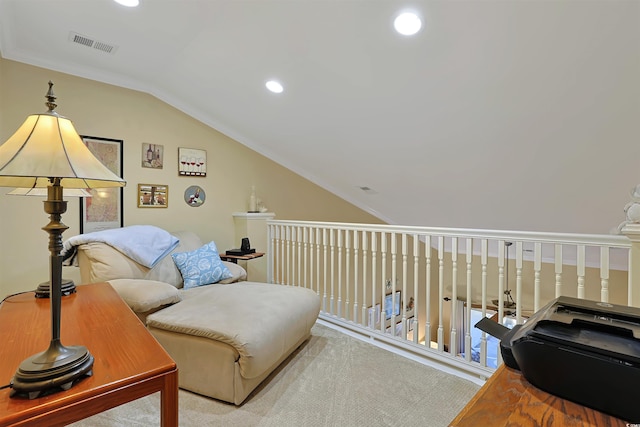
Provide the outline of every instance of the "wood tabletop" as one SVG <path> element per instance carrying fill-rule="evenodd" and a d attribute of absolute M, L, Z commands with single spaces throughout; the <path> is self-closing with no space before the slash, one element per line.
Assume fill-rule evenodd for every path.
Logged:
<path fill-rule="evenodd" d="M 82 379 L 68 390 L 29 400 L 25 397 L 10 397 L 10 388 L 0 389 L 0 426 L 23 422 L 27 425 L 64 425 L 157 391 L 162 391 L 163 425 L 177 425 L 177 368 L 175 363 L 108 283 L 77 286 L 77 293 L 62 298 L 61 341 L 64 346 L 84 345 L 94 357 L 93 375 Z M 47 349 L 51 338 L 50 298 L 35 298 L 33 291 L 7 298 L 0 306 L 0 385 L 9 384 L 19 365 L 26 358 Z"/>
<path fill-rule="evenodd" d="M 627 423 L 619 419 L 545 392 L 530 384 L 519 371 L 511 369 L 501 365 L 472 399 L 449 425 L 459 427 L 482 427 L 487 426 L 496 427 L 507 426 L 528 427 L 540 426 L 559 427 L 563 426 L 586 427 L 604 427 L 615 426 L 626 427 Z"/>
<path fill-rule="evenodd" d="M 264 256 L 264 253 L 258 252 L 254 252 L 256 253 L 252 253 L 243 255 L 236 255 L 220 254 L 220 258 L 223 260 L 249 260 L 257 258 Z"/>

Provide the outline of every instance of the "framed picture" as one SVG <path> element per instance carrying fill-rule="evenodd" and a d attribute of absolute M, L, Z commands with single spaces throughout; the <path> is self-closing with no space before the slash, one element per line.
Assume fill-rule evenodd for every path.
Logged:
<path fill-rule="evenodd" d="M 401 336 L 402 332 L 402 322 L 397 322 L 395 326 L 395 331 L 394 336 Z M 388 334 L 392 334 L 392 331 L 390 326 L 386 328 L 385 332 Z"/>
<path fill-rule="evenodd" d="M 195 176 L 206 177 L 206 151 L 204 150 L 184 148 L 178 148 L 179 175 L 184 176 Z"/>
<path fill-rule="evenodd" d="M 400 315 L 401 291 L 396 291 L 395 295 L 392 299 L 392 294 L 385 295 L 384 307 L 385 313 L 385 319 L 387 320 L 391 319 L 392 315 L 396 316 Z"/>
<path fill-rule="evenodd" d="M 159 169 L 163 169 L 163 146 L 156 144 L 142 143 L 142 147 L 141 162 L 142 167 Z"/>
<path fill-rule="evenodd" d="M 138 208 L 164 208 L 168 207 L 168 185 L 148 184 L 138 184 Z"/>
<path fill-rule="evenodd" d="M 381 304 L 377 303 L 374 307 L 369 307 L 367 311 L 368 317 L 368 327 L 373 329 L 374 328 L 378 325 L 380 321 L 381 309 Z"/>
<path fill-rule="evenodd" d="M 123 187 L 116 188 L 88 189 L 93 196 L 80 199 L 80 234 L 110 229 L 123 227 Z M 89 136 L 81 136 L 85 144 L 94 155 L 109 169 L 118 176 L 122 177 L 123 165 L 123 140 L 112 139 Z"/>

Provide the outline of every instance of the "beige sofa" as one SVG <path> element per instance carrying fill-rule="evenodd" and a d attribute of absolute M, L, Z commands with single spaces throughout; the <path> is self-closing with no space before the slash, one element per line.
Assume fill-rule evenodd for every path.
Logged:
<path fill-rule="evenodd" d="M 194 392 L 239 405 L 264 379 L 310 336 L 310 331 L 319 313 L 320 301 L 315 292 L 304 288 L 244 281 L 246 274 L 243 268 L 235 264 L 224 262 L 234 276 L 218 283 L 182 290 L 182 277 L 169 254 L 150 269 L 141 265 L 105 243 L 92 242 L 79 245 L 77 254 L 82 283 L 109 282 L 129 305 L 178 365 L 180 387 Z M 171 253 L 194 251 L 204 244 L 192 231 L 171 233 L 179 239 L 179 244 Z"/>

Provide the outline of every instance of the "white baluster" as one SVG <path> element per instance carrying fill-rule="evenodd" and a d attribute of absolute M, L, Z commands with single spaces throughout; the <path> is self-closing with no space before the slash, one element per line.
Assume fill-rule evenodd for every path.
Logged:
<path fill-rule="evenodd" d="M 585 298 L 585 272 L 586 256 L 586 252 L 585 245 L 578 245 L 577 250 L 577 297 L 582 299 Z"/>
<path fill-rule="evenodd" d="M 338 248 L 338 268 L 337 283 L 338 287 L 337 292 L 338 293 L 337 300 L 337 316 L 342 319 L 342 270 L 343 240 L 343 230 L 336 230 L 337 234 Z"/>
<path fill-rule="evenodd" d="M 367 311 L 367 290 L 368 286 L 367 279 L 367 270 L 368 248 L 368 244 L 367 240 L 368 232 L 364 231 L 362 233 L 362 270 L 363 274 L 362 283 L 362 323 L 368 322 Z M 372 326 L 375 327 L 375 325 Z"/>
<path fill-rule="evenodd" d="M 562 244 L 555 244 L 555 279 L 556 277 L 555 284 L 555 297 L 558 297 L 562 295 L 562 273 L 563 269 L 562 252 Z"/>
<path fill-rule="evenodd" d="M 481 266 L 482 270 L 481 275 L 482 313 L 483 318 L 486 317 L 487 301 L 487 283 L 488 243 L 488 239 L 481 239 Z M 481 366 L 487 366 L 487 342 L 486 333 L 482 331 L 481 340 L 480 362 Z"/>
<path fill-rule="evenodd" d="M 392 270 L 391 275 L 392 288 L 391 292 L 392 296 L 391 299 L 392 303 L 391 312 L 391 322 L 390 327 L 392 336 L 396 336 L 396 331 L 395 327 L 396 323 L 395 300 L 395 296 L 397 289 L 397 237 L 395 233 L 390 233 L 391 245 L 391 266 Z"/>
<path fill-rule="evenodd" d="M 327 254 L 328 250 L 327 239 L 327 229 L 323 227 L 322 232 L 323 254 L 323 295 L 323 310 L 326 314 L 327 296 L 327 276 L 328 278 L 327 269 Z"/>
<path fill-rule="evenodd" d="M 515 299 L 516 306 L 516 319 L 517 323 L 522 323 L 522 286 L 523 280 L 522 276 L 523 262 L 523 243 L 519 240 L 516 244 L 516 301 Z"/>
<path fill-rule="evenodd" d="M 505 248 L 506 248 L 504 239 L 503 240 L 498 241 L 498 303 L 498 319 L 501 324 L 504 317 L 504 308 L 505 272 L 504 266 L 505 260 Z"/>
<path fill-rule="evenodd" d="M 381 292 L 381 296 L 382 302 L 381 311 L 382 315 L 381 316 L 380 329 L 382 333 L 386 333 L 386 316 L 383 314 L 386 313 L 386 302 L 385 298 L 386 292 L 386 276 L 387 278 L 386 270 L 387 240 L 385 232 L 381 232 L 381 271 L 382 275 Z M 393 309 L 390 311 L 393 312 Z"/>
<path fill-rule="evenodd" d="M 404 303 L 401 304 L 401 310 L 402 314 L 401 319 L 401 333 L 402 339 L 407 339 L 407 332 L 406 328 L 407 324 L 406 320 L 407 320 L 406 314 L 407 310 L 406 305 L 408 300 L 409 300 L 407 292 L 407 248 L 407 235 L 404 233 L 402 233 L 402 242 L 401 240 L 402 248 L 401 247 L 402 255 L 402 292 L 402 296 Z"/>
<path fill-rule="evenodd" d="M 358 294 L 358 290 L 360 285 L 359 278 L 359 244 L 358 231 L 354 229 L 353 233 L 353 237 L 354 251 L 353 257 L 354 261 L 354 294 L 353 317 L 353 321 L 358 324 L 358 309 L 359 305 Z M 364 317 L 361 322 L 361 324 L 364 323 Z M 363 298 L 363 306 L 365 305 Z M 364 287 L 364 283 L 362 286 Z"/>
<path fill-rule="evenodd" d="M 458 338 L 457 334 L 458 312 L 457 279 L 457 267 L 458 245 L 458 241 L 457 237 L 452 237 L 451 240 L 452 279 L 452 292 L 451 311 L 450 334 L 450 351 L 452 355 L 458 355 Z"/>
<path fill-rule="evenodd" d="M 419 324 L 418 320 L 419 308 L 420 307 L 418 295 L 419 295 L 419 239 L 417 234 L 413 234 L 413 243 L 414 265 L 414 290 L 413 292 L 414 296 L 413 319 L 413 339 L 414 343 L 419 343 Z M 425 337 L 425 340 L 428 341 L 428 337 Z"/>
<path fill-rule="evenodd" d="M 541 305 L 540 301 L 541 289 L 541 271 L 542 249 L 542 245 L 539 241 L 534 244 L 534 312 L 539 310 Z"/>
<path fill-rule="evenodd" d="M 425 312 L 426 312 L 425 319 L 425 345 L 430 349 L 430 343 L 432 338 L 431 323 L 430 319 L 431 317 L 431 247 L 431 236 L 427 235 L 425 238 L 425 273 L 426 279 Z"/>
<path fill-rule="evenodd" d="M 609 283 L 609 248 L 604 246 L 600 247 L 600 257 L 601 263 L 600 267 L 601 285 L 601 302 L 609 302 L 608 281 Z"/>
<path fill-rule="evenodd" d="M 472 293 L 471 291 L 472 287 L 472 268 L 473 246 L 473 239 L 467 237 L 466 242 L 466 307 L 465 330 L 465 345 L 464 349 L 467 362 L 471 361 L 471 331 Z"/>
<path fill-rule="evenodd" d="M 335 251 L 334 230 L 329 228 L 330 250 L 330 304 L 330 311 L 331 315 L 335 315 L 335 255 Z"/>
<path fill-rule="evenodd" d="M 303 286 L 302 278 L 301 273 L 302 275 L 302 243 L 303 245 L 302 228 L 297 226 L 297 262 L 296 266 L 297 274 L 297 286 Z"/>
<path fill-rule="evenodd" d="M 303 284 L 304 288 L 308 288 L 308 273 L 309 275 L 308 266 L 308 249 L 309 241 L 308 237 L 309 233 L 309 228 L 304 226 L 303 231 L 303 264 L 304 262 L 303 269 Z"/>
<path fill-rule="evenodd" d="M 345 304 L 345 319 L 349 321 L 350 309 L 349 311 L 350 302 L 350 291 L 352 284 L 350 280 L 350 261 L 351 257 L 350 238 L 350 231 L 345 229 L 345 249 L 346 255 L 345 263 L 346 261 L 345 270 L 346 285 Z"/>
<path fill-rule="evenodd" d="M 286 265 L 284 257 L 284 235 L 285 225 L 278 227 L 278 260 L 280 264 L 280 268 L 278 268 L 278 279 L 279 279 L 277 283 L 284 285 L 284 269 Z"/>
<path fill-rule="evenodd" d="M 377 233 L 372 231 L 371 234 L 371 280 L 372 298 L 372 302 L 371 306 L 375 309 L 375 305 L 377 304 L 376 297 L 376 284 L 377 274 L 376 270 L 377 262 Z M 381 313 L 381 323 L 384 323 L 384 310 Z M 374 330 L 376 325 L 373 325 Z"/>
<path fill-rule="evenodd" d="M 438 349 L 440 352 L 444 351 L 444 336 L 443 313 L 444 309 L 443 305 L 444 299 L 444 236 L 438 236 L 438 250 L 439 272 L 439 276 L 438 305 L 439 309 L 438 316 L 438 328 L 437 333 L 438 345 Z"/>
<path fill-rule="evenodd" d="M 314 274 L 314 266 L 315 268 L 314 259 L 314 250 L 313 250 L 315 242 L 314 237 L 314 228 L 309 227 L 308 232 L 308 246 L 309 250 L 308 255 L 309 269 L 308 267 L 309 288 L 316 291 L 318 294 L 318 290 L 317 283 L 313 280 Z"/>
<path fill-rule="evenodd" d="M 285 284 L 291 284 L 291 276 L 290 271 L 292 262 L 290 258 L 291 254 L 291 246 L 292 230 L 292 226 L 287 226 L 286 230 L 285 241 L 285 245 L 286 249 L 285 256 L 286 262 L 285 260 L 286 270 L 284 271 L 285 275 Z"/>

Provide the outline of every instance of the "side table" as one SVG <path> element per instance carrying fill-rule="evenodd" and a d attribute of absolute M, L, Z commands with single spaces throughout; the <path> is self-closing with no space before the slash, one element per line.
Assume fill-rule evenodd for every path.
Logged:
<path fill-rule="evenodd" d="M 250 260 L 264 256 L 264 253 L 256 252 L 254 253 L 243 255 L 234 255 L 220 254 L 220 258 L 224 261 L 228 261 L 230 262 L 237 263 L 239 259 L 240 260 L 244 260 L 246 261 Z"/>
<path fill-rule="evenodd" d="M 161 391 L 161 425 L 165 427 L 176 427 L 178 423 L 178 371 L 175 363 L 110 285 L 106 283 L 77 286 L 77 292 L 62 298 L 61 340 L 64 345 L 85 345 L 94 357 L 93 375 L 80 380 L 69 389 L 30 400 L 25 397 L 10 397 L 11 388 L 0 389 L 0 426 L 63 426 L 158 391 Z M 50 340 L 50 299 L 35 298 L 33 291 L 7 298 L 0 305 L 0 362 L 0 385 L 9 384 L 19 365 L 24 359 L 47 348 Z"/>
<path fill-rule="evenodd" d="M 617 418 L 548 393 L 530 384 L 519 371 L 511 369 L 501 365 L 451 423 L 449 427 L 470 427 L 489 426 L 493 427 L 522 426 L 549 426 L 560 427 L 564 426 L 601 427 L 628 426 L 631 425 Z"/>

